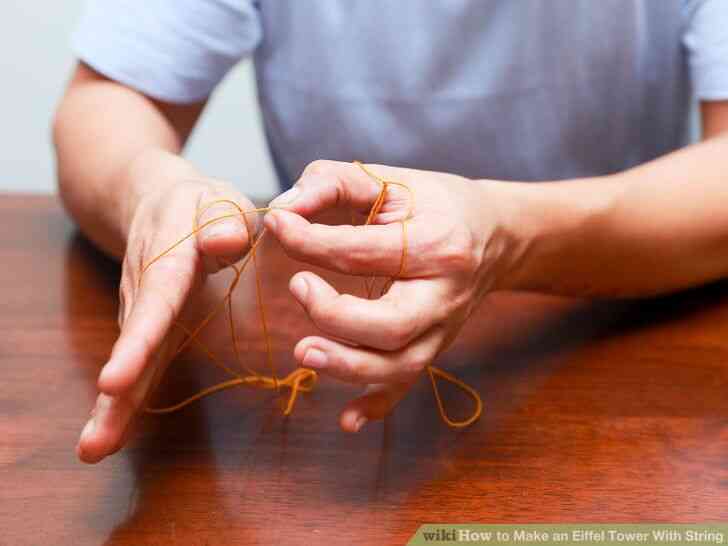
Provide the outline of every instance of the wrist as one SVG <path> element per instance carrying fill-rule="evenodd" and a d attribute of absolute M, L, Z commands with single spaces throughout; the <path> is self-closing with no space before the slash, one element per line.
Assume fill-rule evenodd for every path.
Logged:
<path fill-rule="evenodd" d="M 484 182 L 489 188 L 489 198 L 496 209 L 496 234 L 500 233 L 501 263 L 492 290 L 519 290 L 563 293 L 564 280 L 568 275 L 567 269 L 583 254 L 584 246 L 599 244 L 609 223 L 609 218 L 621 184 L 609 177 L 556 182 L 530 183 L 502 182 Z"/>

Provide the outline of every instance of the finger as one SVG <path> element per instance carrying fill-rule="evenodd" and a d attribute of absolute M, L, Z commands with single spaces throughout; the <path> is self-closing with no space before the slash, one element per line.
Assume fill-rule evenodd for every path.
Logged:
<path fill-rule="evenodd" d="M 396 383 L 394 384 L 379 384 L 369 385 L 365 390 L 363 395 L 349 402 L 340 415 L 340 427 L 347 432 L 359 432 L 368 421 L 380 420 L 389 415 L 394 408 L 404 397 L 411 387 L 412 383 Z"/>
<path fill-rule="evenodd" d="M 311 223 L 303 217 L 285 210 L 273 210 L 264 217 L 264 224 L 276 237 L 288 255 L 294 259 L 313 265 L 340 272 L 357 275 L 414 276 L 421 272 L 421 264 L 412 241 L 405 242 L 406 236 L 400 223 L 362 226 L 340 225 L 334 226 Z"/>
<path fill-rule="evenodd" d="M 111 395 L 123 395 L 129 391 L 152 361 L 155 354 L 182 309 L 183 305 L 194 284 L 197 274 L 197 253 L 193 250 L 182 248 L 158 261 L 143 274 L 136 298 L 124 322 L 120 336 L 115 344 L 109 361 L 104 367 L 99 377 L 98 388 L 103 393 Z"/>
<path fill-rule="evenodd" d="M 399 222 L 408 218 L 412 211 L 413 197 L 401 180 L 387 186 L 384 204 L 372 222 L 376 227 L 351 226 L 334 228 L 307 222 L 301 216 L 307 217 L 331 207 L 350 207 L 363 212 L 370 211 L 384 185 L 355 164 L 330 161 L 316 161 L 308 166 L 295 186 L 271 203 L 273 210 L 266 214 L 265 223 L 281 242 L 289 255 L 306 262 L 347 273 L 364 274 L 398 275 L 403 272 L 406 234 Z M 384 177 L 403 177 L 407 171 L 386 166 L 370 166 Z M 283 208 L 296 214 L 285 214 Z"/>
<path fill-rule="evenodd" d="M 238 192 L 224 190 L 215 190 L 203 194 L 200 199 L 196 221 L 196 226 L 200 229 L 196 235 L 197 247 L 203 257 L 203 264 L 207 273 L 214 273 L 240 260 L 248 249 L 250 240 L 258 230 L 258 215 L 252 212 L 255 206 Z"/>
<path fill-rule="evenodd" d="M 352 208 L 361 212 L 368 212 L 382 189 L 382 183 L 370 176 L 359 166 L 353 163 L 318 160 L 308 165 L 299 179 L 292 188 L 271 202 L 271 207 L 283 207 L 304 216 L 309 216 L 332 207 L 343 207 Z M 400 214 L 408 209 L 409 193 L 400 186 L 391 186 L 389 198 L 386 205 L 386 211 L 400 210 Z M 379 165 L 365 166 L 385 179 L 403 176 L 405 170 Z M 401 179 L 392 181 L 402 183 L 407 182 Z"/>
<path fill-rule="evenodd" d="M 359 384 L 384 383 L 403 383 L 413 381 L 434 359 L 438 353 L 445 336 L 441 328 L 435 328 L 400 351 L 389 352 L 372 350 L 360 347 L 355 347 L 322 337 L 312 336 L 302 339 L 294 348 L 294 355 L 299 365 L 309 368 L 346 382 Z"/>
<path fill-rule="evenodd" d="M 128 427 L 136 410 L 126 397 L 113 397 L 102 393 L 98 397 L 93 415 L 82 431 L 76 451 L 80 460 L 92 464 L 99 462 L 105 457 L 115 452 L 121 448 Z"/>
<path fill-rule="evenodd" d="M 122 396 L 113 396 L 103 393 L 99 394 L 91 417 L 83 429 L 76 449 L 79 459 L 87 463 L 94 464 L 122 448 L 128 437 L 134 420 L 141 409 L 151 389 L 157 382 L 163 371 L 163 363 L 168 355 L 159 355 L 156 366 L 148 367 L 142 379 L 137 383 L 129 394 Z"/>
<path fill-rule="evenodd" d="M 403 347 L 434 325 L 444 319 L 447 312 L 446 306 L 439 304 L 441 296 L 437 282 L 418 279 L 395 283 L 383 297 L 373 300 L 358 297 L 348 294 L 340 294 L 329 284 L 320 277 L 310 272 L 300 272 L 293 276 L 290 282 L 290 290 L 317 327 L 327 334 L 354 343 L 382 350 L 395 350 Z"/>

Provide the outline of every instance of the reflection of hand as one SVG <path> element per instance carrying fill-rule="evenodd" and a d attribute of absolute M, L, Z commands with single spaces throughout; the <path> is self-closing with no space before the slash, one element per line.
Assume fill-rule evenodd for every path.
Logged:
<path fill-rule="evenodd" d="M 121 278 L 119 323 L 121 331 L 108 363 L 103 368 L 98 383 L 100 392 L 92 417 L 82 432 L 77 450 L 80 458 L 87 462 L 97 462 L 122 447 L 134 418 L 138 414 L 169 360 L 169 340 L 173 324 L 205 273 L 214 273 L 227 264 L 238 260 L 248 248 L 249 235 L 244 220 L 237 218 L 229 218 L 206 227 L 158 261 L 141 276 L 142 268 L 192 229 L 197 212 L 213 201 L 227 199 L 237 202 L 244 209 L 253 208 L 252 204 L 226 184 L 205 179 L 180 182 L 145 194 L 136 207 L 130 226 Z M 231 206 L 217 205 L 202 213 L 198 221 L 200 226 L 215 217 L 236 212 Z M 250 216 L 251 230 L 255 219 Z"/>
<path fill-rule="evenodd" d="M 348 274 L 390 276 L 398 275 L 402 267 L 404 234 L 401 222 L 412 209 L 406 224 L 406 260 L 401 275 L 384 295 L 374 301 L 340 293 L 313 272 L 300 272 L 291 279 L 290 290 L 324 335 L 305 337 L 295 347 L 295 356 L 300 364 L 345 381 L 367 386 L 364 395 L 351 402 L 341 415 L 341 427 L 349 431 L 357 431 L 369 419 L 380 419 L 390 412 L 420 373 L 452 341 L 486 292 L 497 287 L 512 246 L 501 226 L 498 211 L 490 199 L 488 184 L 447 174 L 373 165 L 370 169 L 384 179 L 404 184 L 411 189 L 389 184 L 385 203 L 371 226 L 329 226 L 309 223 L 305 218 L 327 208 L 345 206 L 366 213 L 377 198 L 381 185 L 354 164 L 320 161 L 309 166 L 293 189 L 272 204 L 286 207 L 268 212 L 264 221 L 290 256 L 307 263 Z"/>

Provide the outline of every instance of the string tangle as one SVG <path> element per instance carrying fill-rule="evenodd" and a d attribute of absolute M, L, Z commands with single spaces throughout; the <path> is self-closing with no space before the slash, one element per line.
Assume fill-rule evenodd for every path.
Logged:
<path fill-rule="evenodd" d="M 193 343 L 209 358 L 213 364 L 229 375 L 230 379 L 205 388 L 175 404 L 160 408 L 146 408 L 146 412 L 154 414 L 165 414 L 177 411 L 203 398 L 227 389 L 245 386 L 278 391 L 288 390 L 288 397 L 283 406 L 282 413 L 286 416 L 292 412 L 299 393 L 313 391 L 318 378 L 317 372 L 306 368 L 297 368 L 286 376 L 279 379 L 273 360 L 273 348 L 267 322 L 265 303 L 262 296 L 262 281 L 257 261 L 257 252 L 267 232 L 264 227 L 257 236 L 249 223 L 248 215 L 269 212 L 272 207 L 262 207 L 244 210 L 233 200 L 220 199 L 211 202 L 197 211 L 192 231 L 177 241 L 146 264 L 141 271 L 139 285 L 145 272 L 157 262 L 210 225 L 229 218 L 242 218 L 251 242 L 249 251 L 239 263 L 231 263 L 227 265 L 233 272 L 233 277 L 222 299 L 192 330 L 177 320 L 174 324 L 183 331 L 185 337 L 171 357 L 175 358 Z M 233 308 L 233 295 L 247 266 L 251 263 L 255 282 L 256 302 L 265 349 L 266 362 L 269 375 L 261 374 L 247 365 L 241 355 L 235 324 Z M 438 410 L 443 421 L 452 428 L 461 428 L 469 426 L 481 416 L 483 409 L 481 397 L 474 389 L 453 375 L 429 364 L 426 369 L 431 383 Z M 411 219 L 414 208 L 414 196 L 410 187 L 400 182 L 386 180 L 378 176 L 360 162 L 354 161 L 356 165 L 368 176 L 380 185 L 380 190 L 370 210 L 364 225 L 369 225 L 375 220 L 386 200 L 388 191 L 391 186 L 403 188 L 409 196 L 407 213 L 400 222 L 402 230 L 402 249 L 399 269 L 396 275 L 387 279 L 379 291 L 379 296 L 383 295 L 397 279 L 402 277 L 406 271 L 408 252 L 407 222 Z M 208 347 L 197 336 L 216 316 L 225 311 L 236 362 L 245 375 L 227 365 Z M 446 411 L 437 382 L 437 377 L 461 389 L 476 404 L 473 413 L 463 420 L 453 420 Z M 217 205 L 231 206 L 236 212 L 220 215 L 200 224 L 200 217 Z M 367 297 L 372 299 L 377 278 L 372 276 L 364 278 L 364 286 Z"/>

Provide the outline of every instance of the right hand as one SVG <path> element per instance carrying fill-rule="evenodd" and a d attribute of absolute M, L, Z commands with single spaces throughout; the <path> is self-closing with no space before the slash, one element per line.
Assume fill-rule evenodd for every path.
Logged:
<path fill-rule="evenodd" d="M 114 346 L 109 360 L 102 370 L 98 380 L 99 395 L 91 418 L 83 430 L 77 448 L 78 457 L 86 463 L 96 463 L 124 446 L 135 417 L 143 408 L 150 393 L 159 380 L 177 344 L 170 339 L 180 332 L 173 326 L 188 300 L 208 274 L 214 273 L 241 258 L 249 248 L 249 233 L 243 218 L 230 218 L 212 224 L 191 237 L 153 265 L 140 277 L 143 267 L 194 228 L 193 222 L 198 212 L 214 201 L 224 199 L 234 201 L 245 211 L 255 206 L 226 183 L 201 177 L 196 179 L 183 180 L 148 191 L 140 197 L 132 212 L 121 276 L 119 317 L 120 335 Z M 237 212 L 232 205 L 218 204 L 205 212 L 199 219 L 198 226 L 218 216 Z M 254 233 L 257 221 L 256 215 L 247 215 L 249 226 Z"/>

